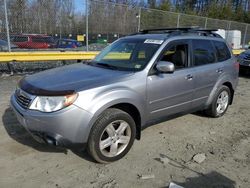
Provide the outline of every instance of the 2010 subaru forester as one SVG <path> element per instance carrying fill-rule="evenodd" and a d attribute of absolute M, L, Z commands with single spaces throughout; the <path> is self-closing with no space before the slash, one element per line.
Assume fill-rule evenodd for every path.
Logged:
<path fill-rule="evenodd" d="M 86 145 L 90 154 L 96 161 L 104 163 L 115 161 L 121 158 L 130 150 L 135 138 L 139 139 L 141 130 L 148 125 L 162 121 L 172 115 L 203 110 L 213 117 L 219 117 L 223 115 L 233 100 L 234 93 L 238 80 L 238 72 L 239 66 L 224 40 L 211 30 L 206 30 L 190 28 L 174 28 L 172 29 L 164 29 L 144 30 L 139 33 L 119 39 L 105 49 L 92 61 L 87 64 L 80 63 L 49 70 L 25 77 L 20 81 L 16 90 L 11 99 L 11 105 L 16 114 L 19 121 L 37 141 L 67 147 L 77 146 L 82 147 Z"/>

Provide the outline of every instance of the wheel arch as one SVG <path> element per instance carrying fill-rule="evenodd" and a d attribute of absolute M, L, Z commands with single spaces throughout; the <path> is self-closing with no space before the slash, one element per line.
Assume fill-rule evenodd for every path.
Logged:
<path fill-rule="evenodd" d="M 110 108 L 116 108 L 126 112 L 127 113 L 132 117 L 135 122 L 136 126 L 136 139 L 140 140 L 141 136 L 141 116 L 140 112 L 137 108 L 137 107 L 132 104 L 128 103 L 119 103 L 109 107 Z"/>
<path fill-rule="evenodd" d="M 220 87 L 224 85 L 225 86 L 226 86 L 230 89 L 231 93 L 231 99 L 229 104 L 231 105 L 233 101 L 234 94 L 234 90 L 233 85 L 231 81 L 225 77 L 221 79 L 215 84 L 215 85 L 210 93 L 210 94 L 206 103 L 206 107 L 209 107 L 210 106 L 212 102 L 214 97 L 215 97 L 217 91 Z"/>
<path fill-rule="evenodd" d="M 94 124 L 100 115 L 101 114 L 107 109 L 112 108 L 116 108 L 124 111 L 130 115 L 132 115 L 131 116 L 135 122 L 136 126 L 136 139 L 139 140 L 140 140 L 141 136 L 141 128 L 144 122 L 144 119 L 141 117 L 144 117 L 144 113 L 145 113 L 143 110 L 144 108 L 138 105 L 132 101 L 130 101 L 127 99 L 125 100 L 114 100 L 107 103 L 100 108 L 94 113 L 92 118 L 90 122 L 89 123 L 89 133 L 92 133 L 91 132 L 91 130 Z M 90 135 L 88 133 L 88 138 L 89 136 Z"/>
<path fill-rule="evenodd" d="M 233 101 L 234 94 L 234 90 L 232 85 L 231 82 L 227 81 L 228 82 L 224 82 L 222 85 L 226 86 L 230 89 L 231 95 L 230 103 L 229 104 L 231 105 Z"/>

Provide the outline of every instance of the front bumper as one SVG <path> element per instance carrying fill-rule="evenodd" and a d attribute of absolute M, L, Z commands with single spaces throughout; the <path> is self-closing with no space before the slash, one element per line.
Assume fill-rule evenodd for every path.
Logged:
<path fill-rule="evenodd" d="M 65 147 L 84 146 L 88 139 L 88 136 L 91 128 L 90 123 L 93 116 L 88 112 L 74 105 L 72 105 L 56 112 L 48 113 L 41 112 L 22 108 L 16 101 L 15 96 L 12 94 L 10 102 L 12 108 L 17 118 L 20 123 L 32 136 L 35 140 L 41 143 L 45 143 L 53 145 Z"/>

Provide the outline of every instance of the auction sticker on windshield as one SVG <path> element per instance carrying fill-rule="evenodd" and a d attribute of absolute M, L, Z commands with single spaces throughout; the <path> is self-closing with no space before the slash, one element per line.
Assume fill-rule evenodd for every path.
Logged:
<path fill-rule="evenodd" d="M 147 39 L 143 42 L 145 43 L 152 44 L 162 44 L 163 42 L 163 40 Z"/>

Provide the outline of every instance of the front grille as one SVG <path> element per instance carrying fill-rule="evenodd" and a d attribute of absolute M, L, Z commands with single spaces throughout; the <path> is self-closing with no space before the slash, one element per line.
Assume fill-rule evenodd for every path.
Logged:
<path fill-rule="evenodd" d="M 15 97 L 17 102 L 22 108 L 27 109 L 29 107 L 31 100 L 27 95 L 25 95 L 23 91 L 19 89 L 17 89 L 15 93 Z"/>

